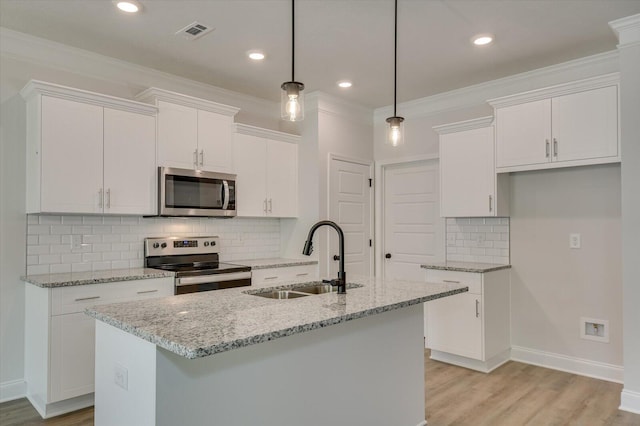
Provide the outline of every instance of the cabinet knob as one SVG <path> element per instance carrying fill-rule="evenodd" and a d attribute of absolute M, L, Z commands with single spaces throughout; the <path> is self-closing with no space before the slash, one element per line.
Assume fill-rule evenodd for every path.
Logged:
<path fill-rule="evenodd" d="M 338 261 L 340 260 L 340 256 L 338 255 L 334 255 L 333 258 L 334 261 Z"/>
<path fill-rule="evenodd" d="M 385 253 L 385 258 L 388 259 L 389 259 L 393 256 L 389 253 L 387 253 L 386 255 Z"/>

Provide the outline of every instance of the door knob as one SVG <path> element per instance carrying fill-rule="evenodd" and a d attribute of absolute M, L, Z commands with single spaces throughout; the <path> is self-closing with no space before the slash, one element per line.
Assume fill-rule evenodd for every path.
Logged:
<path fill-rule="evenodd" d="M 385 258 L 388 259 L 389 259 L 393 256 L 389 253 L 387 253 L 386 255 L 385 253 Z"/>
<path fill-rule="evenodd" d="M 340 260 L 340 256 L 338 255 L 334 255 L 333 258 L 334 261 L 338 261 Z"/>

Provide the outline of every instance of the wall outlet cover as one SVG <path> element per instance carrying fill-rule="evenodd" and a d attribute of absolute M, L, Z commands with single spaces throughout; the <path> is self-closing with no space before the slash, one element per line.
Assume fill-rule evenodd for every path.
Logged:
<path fill-rule="evenodd" d="M 114 371 L 114 380 L 115 384 L 125 390 L 128 390 L 128 372 L 127 368 L 121 365 L 116 363 Z"/>
<path fill-rule="evenodd" d="M 582 317 L 580 319 L 580 336 L 582 339 L 591 340 L 604 343 L 609 343 L 609 321 L 605 320 Z"/>
<path fill-rule="evenodd" d="M 577 233 L 574 233 L 570 234 L 570 248 L 573 249 L 577 249 L 581 248 L 581 234 Z"/>

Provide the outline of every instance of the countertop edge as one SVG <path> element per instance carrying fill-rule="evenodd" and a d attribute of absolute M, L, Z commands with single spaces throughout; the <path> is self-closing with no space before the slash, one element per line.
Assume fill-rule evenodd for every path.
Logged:
<path fill-rule="evenodd" d="M 38 275 L 31 275 L 21 276 L 20 279 L 25 282 L 41 288 L 54 288 L 76 286 L 127 281 L 161 278 L 172 278 L 176 275 L 172 272 L 158 270 L 157 272 L 151 272 L 128 275 L 116 275 L 108 277 L 83 278 L 77 279 L 59 279 L 48 280 L 41 277 L 50 277 L 50 274 Z"/>
<path fill-rule="evenodd" d="M 357 319 L 423 303 L 428 301 L 469 291 L 467 286 L 457 289 L 420 297 L 406 301 L 398 302 L 340 316 L 277 330 L 219 344 L 206 348 L 190 349 L 182 345 L 171 342 L 152 334 L 144 332 L 138 328 L 124 323 L 107 315 L 101 314 L 90 308 L 84 310 L 87 315 L 158 346 L 171 352 L 189 359 L 196 359 L 239 348 L 274 340 L 280 338 L 334 325 Z"/>
<path fill-rule="evenodd" d="M 444 265 L 422 264 L 419 266 L 423 269 L 439 270 L 450 271 L 465 272 L 478 273 L 483 273 L 496 271 L 505 269 L 509 269 L 512 267 L 510 264 L 504 265 L 498 265 L 483 267 L 482 268 L 469 266 L 468 267 L 462 266 Z"/>

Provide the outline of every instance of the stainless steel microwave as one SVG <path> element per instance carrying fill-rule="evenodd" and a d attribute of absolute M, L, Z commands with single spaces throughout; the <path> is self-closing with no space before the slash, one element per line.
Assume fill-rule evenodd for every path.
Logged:
<path fill-rule="evenodd" d="M 236 175 L 187 169 L 164 167 L 159 167 L 159 200 L 158 212 L 159 216 L 187 216 L 210 217 L 236 217 Z"/>

